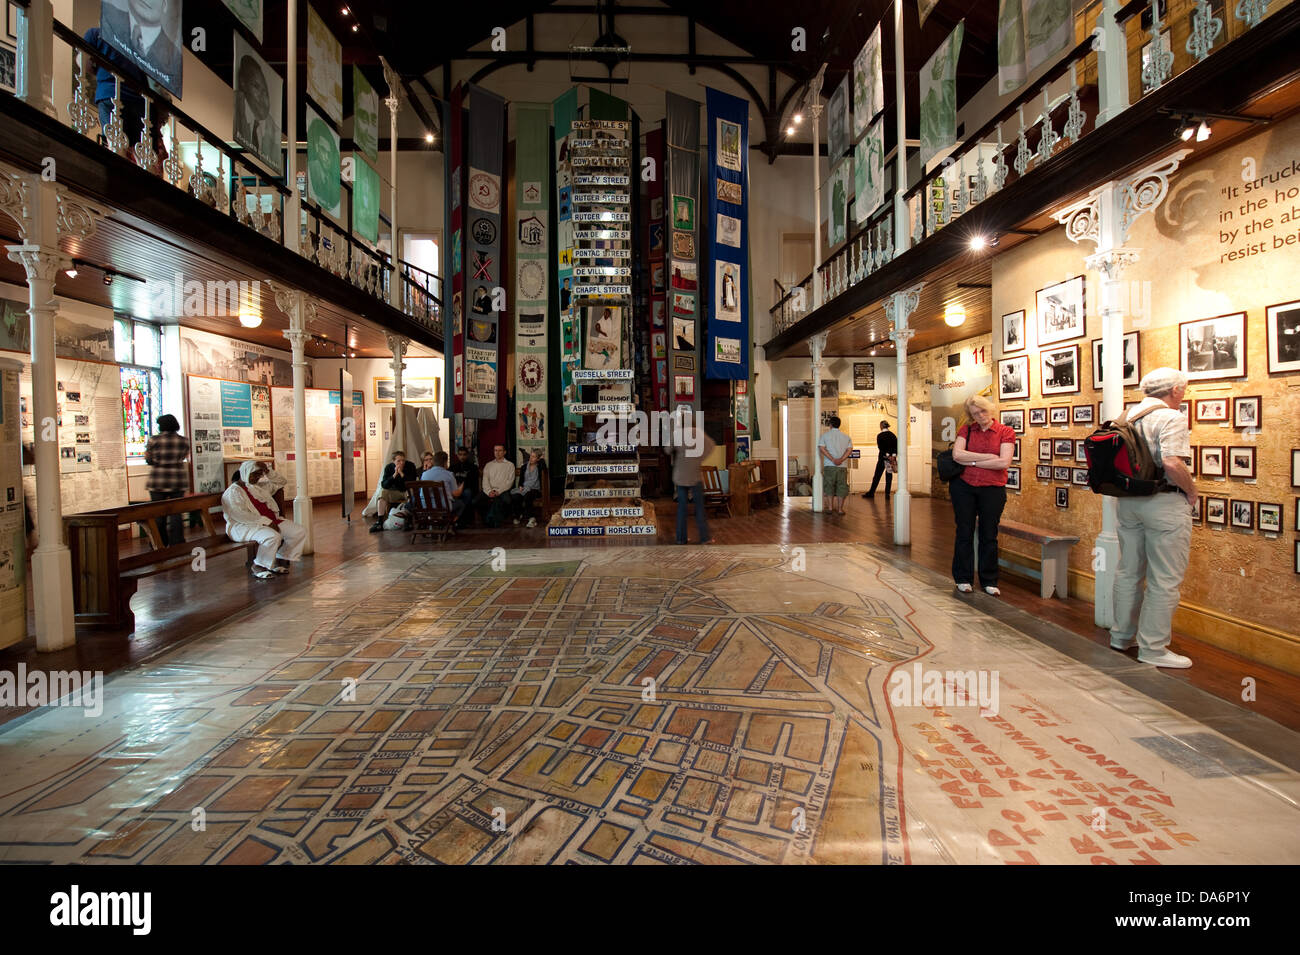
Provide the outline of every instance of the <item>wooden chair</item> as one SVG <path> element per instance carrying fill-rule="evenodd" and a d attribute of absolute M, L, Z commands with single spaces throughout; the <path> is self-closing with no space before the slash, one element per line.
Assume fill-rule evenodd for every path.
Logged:
<path fill-rule="evenodd" d="M 412 545 L 420 535 L 436 537 L 438 543 L 444 542 L 448 534 L 455 534 L 454 513 L 444 483 L 437 481 L 416 481 L 407 483 L 408 496 L 407 508 L 411 518 Z"/>
<path fill-rule="evenodd" d="M 731 494 L 723 490 L 719 472 L 717 466 L 702 466 L 701 471 L 705 508 L 719 508 L 725 510 L 728 517 L 732 517 L 731 502 Z"/>
<path fill-rule="evenodd" d="M 801 465 L 797 456 L 790 456 L 788 459 L 788 485 L 787 492 L 790 496 L 794 496 L 795 490 L 800 482 L 810 482 L 810 477 L 809 472 L 807 467 Z"/>

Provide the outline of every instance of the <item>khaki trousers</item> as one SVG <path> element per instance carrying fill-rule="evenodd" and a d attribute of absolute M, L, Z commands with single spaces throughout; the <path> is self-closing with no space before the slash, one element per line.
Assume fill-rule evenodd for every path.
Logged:
<path fill-rule="evenodd" d="M 1111 630 L 1112 639 L 1123 641 L 1136 637 L 1139 649 L 1151 652 L 1163 651 L 1169 644 L 1172 616 L 1179 603 L 1181 585 L 1188 565 L 1192 523 L 1191 512 L 1185 496 L 1180 493 L 1159 493 L 1149 497 L 1119 499 L 1117 508 L 1120 562 L 1114 587 L 1114 606 L 1115 624 Z M 1139 587 L 1145 579 L 1145 593 Z"/>

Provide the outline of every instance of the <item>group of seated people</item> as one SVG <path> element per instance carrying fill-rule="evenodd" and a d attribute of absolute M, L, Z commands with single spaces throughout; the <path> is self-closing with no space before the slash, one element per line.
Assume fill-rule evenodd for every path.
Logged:
<path fill-rule="evenodd" d="M 455 462 L 450 462 L 445 452 L 423 452 L 420 468 L 400 451 L 394 451 L 382 474 L 377 505 L 378 518 L 370 528 L 371 532 L 383 531 L 388 511 L 406 501 L 408 494 L 407 484 L 416 480 L 440 482 L 446 489 L 457 527 L 466 527 L 475 513 L 485 526 L 496 527 L 508 519 L 518 526 L 542 496 L 542 478 L 546 468 L 545 461 L 537 451 L 531 452 L 527 463 L 517 474 L 515 465 L 506 459 L 505 446 L 498 444 L 493 447 L 494 459 L 484 466 L 481 473 L 466 447 L 458 448 Z M 535 527 L 538 519 L 530 513 L 526 527 Z"/>

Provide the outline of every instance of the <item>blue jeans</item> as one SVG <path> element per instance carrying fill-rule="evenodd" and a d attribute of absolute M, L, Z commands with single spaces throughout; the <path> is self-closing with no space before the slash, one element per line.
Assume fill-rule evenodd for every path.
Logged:
<path fill-rule="evenodd" d="M 679 544 L 687 544 L 687 496 L 689 492 L 693 494 L 700 543 L 706 541 L 710 538 L 705 512 L 703 483 L 698 483 L 692 486 L 676 485 L 677 507 L 676 537 Z"/>

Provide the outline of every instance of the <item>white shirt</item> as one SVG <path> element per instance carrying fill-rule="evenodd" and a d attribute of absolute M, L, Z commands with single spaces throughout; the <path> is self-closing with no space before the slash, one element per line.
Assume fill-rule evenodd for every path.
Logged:
<path fill-rule="evenodd" d="M 511 489 L 514 484 L 516 473 L 514 463 L 504 459 L 500 461 L 494 460 L 485 465 L 482 474 L 482 492 L 489 494 L 494 491 L 499 494 Z"/>
<path fill-rule="evenodd" d="M 1146 397 L 1129 412 L 1129 419 L 1149 408 L 1155 409 L 1143 415 L 1133 426 L 1146 442 L 1156 467 L 1163 469 L 1163 457 L 1179 457 L 1188 462 L 1192 456 L 1186 413 L 1176 409 L 1172 409 L 1160 398 Z"/>
<path fill-rule="evenodd" d="M 817 446 L 822 449 L 823 461 L 823 466 L 845 466 L 842 464 L 836 465 L 835 460 L 852 448 L 852 442 L 848 435 L 837 428 L 832 428 L 821 436 Z"/>

